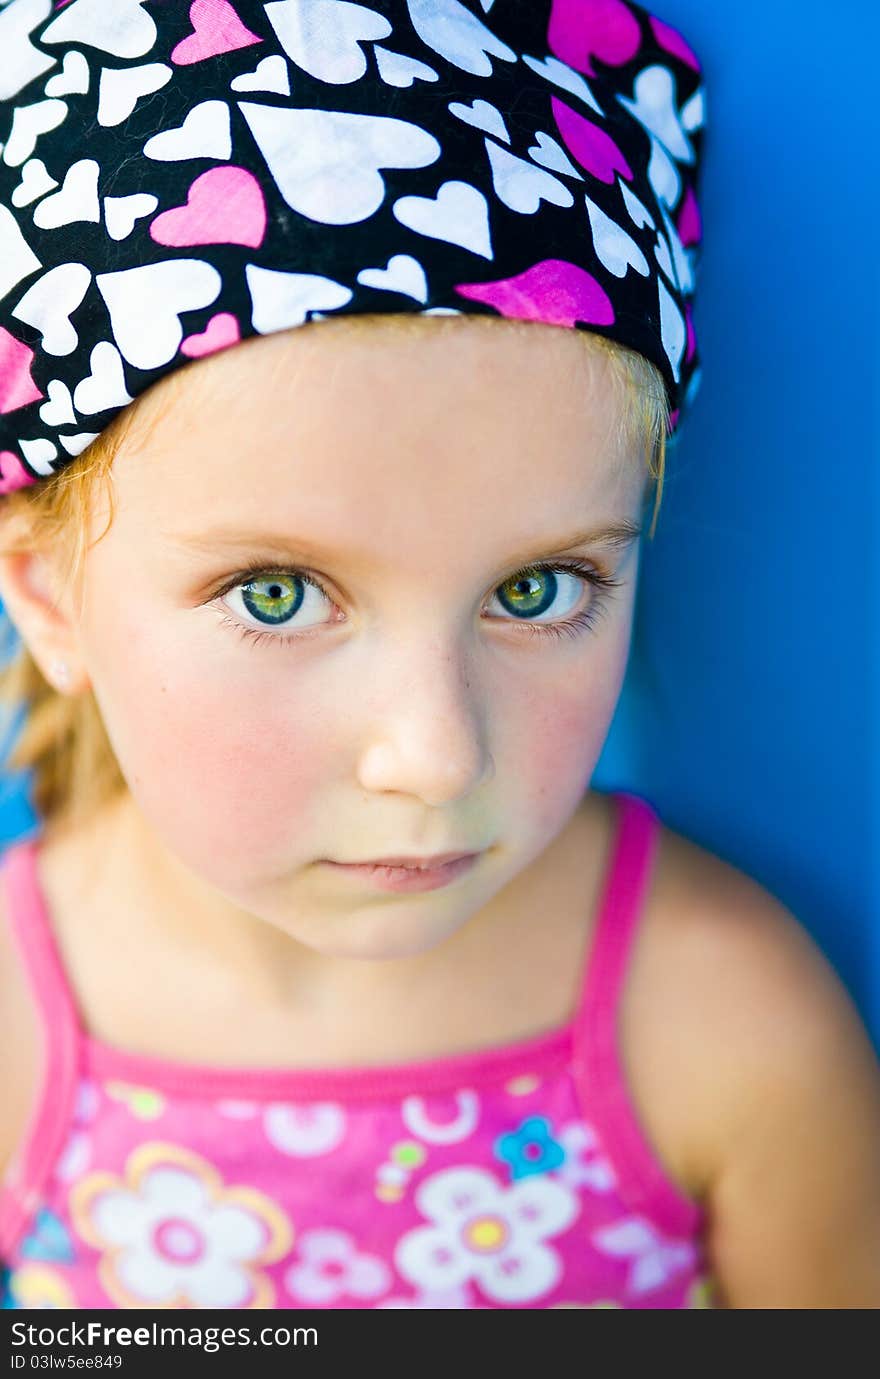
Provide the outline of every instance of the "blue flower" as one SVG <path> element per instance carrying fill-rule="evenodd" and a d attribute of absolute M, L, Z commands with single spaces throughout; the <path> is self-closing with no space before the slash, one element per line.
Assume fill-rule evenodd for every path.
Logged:
<path fill-rule="evenodd" d="M 20 1247 L 20 1253 L 23 1258 L 33 1260 L 71 1262 L 74 1258 L 74 1252 L 69 1235 L 61 1220 L 46 1208 L 42 1208 L 37 1214 L 32 1230 Z"/>
<path fill-rule="evenodd" d="M 549 1121 L 544 1117 L 532 1116 L 522 1122 L 515 1131 L 501 1135 L 495 1143 L 494 1149 L 496 1156 L 508 1162 L 513 1180 L 539 1173 L 549 1172 L 557 1168 L 564 1162 L 566 1155 L 562 1146 L 551 1134 Z"/>

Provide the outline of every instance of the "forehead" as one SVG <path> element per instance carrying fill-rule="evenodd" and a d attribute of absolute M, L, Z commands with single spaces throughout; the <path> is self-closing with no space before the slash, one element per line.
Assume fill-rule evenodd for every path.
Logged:
<path fill-rule="evenodd" d="M 389 541 L 416 554 L 427 533 L 497 530 L 503 543 L 527 538 L 543 525 L 621 517 L 632 511 L 642 493 L 644 463 L 626 424 L 627 395 L 614 378 L 606 358 L 573 330 L 490 318 L 408 318 L 405 330 L 385 317 L 318 322 L 242 343 L 170 374 L 139 401 L 142 414 L 113 464 L 119 519 L 172 538 L 239 522 L 243 527 L 316 531 L 326 543 L 359 541 L 372 548 Z"/>

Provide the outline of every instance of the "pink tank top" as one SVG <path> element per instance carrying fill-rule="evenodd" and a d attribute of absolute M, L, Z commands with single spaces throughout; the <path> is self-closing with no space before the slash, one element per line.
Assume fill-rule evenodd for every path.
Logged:
<path fill-rule="evenodd" d="M 628 955 L 643 906 L 659 833 L 657 814 L 639 795 L 616 793 L 617 824 L 576 1013 L 565 1027 L 509 1045 L 409 1063 L 312 1070 L 204 1066 L 130 1053 L 93 1038 L 85 1031 L 54 940 L 35 864 L 38 837 L 9 846 L 0 866 L 9 920 L 41 1020 L 44 1048 L 42 1081 L 28 1127 L 0 1192 L 0 1259 L 4 1260 L 3 1306 L 78 1308 L 711 1308 L 712 1289 L 702 1245 L 703 1209 L 681 1192 L 653 1152 L 628 1091 L 618 1049 L 617 1015 Z"/>

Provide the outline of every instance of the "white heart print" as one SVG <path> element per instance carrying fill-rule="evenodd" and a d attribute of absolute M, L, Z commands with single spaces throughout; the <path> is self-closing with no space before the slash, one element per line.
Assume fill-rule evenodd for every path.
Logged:
<path fill-rule="evenodd" d="M 671 207 L 677 203 L 681 187 L 681 178 L 676 164 L 662 144 L 652 135 L 651 140 L 652 150 L 648 168 L 648 179 L 653 190 L 659 201 Z"/>
<path fill-rule="evenodd" d="M 450 113 L 460 120 L 505 143 L 510 144 L 510 137 L 503 117 L 496 107 L 483 99 L 476 99 L 471 106 L 456 102 L 450 103 L 448 107 Z"/>
<path fill-rule="evenodd" d="M 286 61 L 279 53 L 262 59 L 253 72 L 240 75 L 231 82 L 231 88 L 236 91 L 253 92 L 272 92 L 286 95 L 290 95 L 290 80 Z"/>
<path fill-rule="evenodd" d="M 523 62 L 535 72 L 549 80 L 555 85 L 578 97 L 604 118 L 604 112 L 585 79 L 582 75 L 555 57 L 548 57 L 541 60 L 523 54 Z"/>
<path fill-rule="evenodd" d="M 424 270 L 417 260 L 410 255 L 398 254 L 390 258 L 385 269 L 371 268 L 361 270 L 357 276 L 357 282 L 376 289 L 401 292 L 425 303 L 428 297 L 428 286 Z"/>
<path fill-rule="evenodd" d="M 317 312 L 323 309 L 333 310 L 347 304 L 353 295 L 350 289 L 325 276 L 264 269 L 249 263 L 246 268 L 246 275 L 253 306 L 252 321 L 256 331 L 264 335 L 284 328 L 305 324 L 307 312 Z"/>
<path fill-rule="evenodd" d="M 435 199 L 418 196 L 408 196 L 397 199 L 392 208 L 393 214 L 402 224 L 422 234 L 457 244 L 491 260 L 492 252 L 487 201 L 483 194 L 470 184 L 457 180 L 443 182 Z"/>
<path fill-rule="evenodd" d="M 40 201 L 33 214 L 34 224 L 42 229 L 54 229 L 64 225 L 81 221 L 100 222 L 100 209 L 97 190 L 99 164 L 93 159 L 82 159 L 69 167 L 60 190 Z"/>
<path fill-rule="evenodd" d="M 668 239 L 672 252 L 675 275 L 672 280 L 676 282 L 681 293 L 686 294 L 691 293 L 695 285 L 694 275 L 690 257 L 681 240 L 676 227 L 669 216 L 665 206 L 661 205 L 661 211 Z"/>
<path fill-rule="evenodd" d="M 558 142 L 543 131 L 537 131 L 536 136 L 538 143 L 528 149 L 529 156 L 546 168 L 574 177 L 580 181 L 584 180 L 580 172 L 575 168 Z"/>
<path fill-rule="evenodd" d="M 20 281 L 41 267 L 41 263 L 25 240 L 15 217 L 9 208 L 0 203 L 0 301 L 4 298 Z"/>
<path fill-rule="evenodd" d="M 44 89 L 47 96 L 58 97 L 68 94 L 84 94 L 89 90 L 90 74 L 88 63 L 84 55 L 76 51 L 65 53 L 61 73 L 55 75 L 48 80 Z"/>
<path fill-rule="evenodd" d="M 12 204 L 18 207 L 27 205 L 59 185 L 57 181 L 49 175 L 43 160 L 32 158 L 27 161 L 22 168 L 22 180 L 14 189 L 11 196 Z"/>
<path fill-rule="evenodd" d="M 73 0 L 49 25 L 43 33 L 41 41 L 48 44 L 59 43 L 70 43 L 93 47 L 118 57 L 130 59 L 142 56 L 152 48 L 157 36 L 156 23 L 141 9 L 146 0 L 88 0 Z"/>
<path fill-rule="evenodd" d="M 633 222 L 637 228 L 642 228 L 646 225 L 656 229 L 655 221 L 650 213 L 622 179 L 618 177 L 618 182 L 626 208 Z"/>
<path fill-rule="evenodd" d="M 109 127 L 118 125 L 132 113 L 138 100 L 161 89 L 172 78 L 172 69 L 166 63 L 149 63 L 130 68 L 103 68 L 100 79 L 97 118 L 100 126 Z"/>
<path fill-rule="evenodd" d="M 681 115 L 681 122 L 684 129 L 690 133 L 696 132 L 703 126 L 705 119 L 705 105 L 704 88 L 700 87 L 682 108 Z"/>
<path fill-rule="evenodd" d="M 47 99 L 29 105 L 18 107 L 14 110 L 11 131 L 3 152 L 4 163 L 8 166 L 17 166 L 30 158 L 41 135 L 59 126 L 67 116 L 69 106 L 61 99 Z"/>
<path fill-rule="evenodd" d="M 625 278 L 630 265 L 642 276 L 650 276 L 650 265 L 636 242 L 589 197 L 584 195 L 589 216 L 594 246 L 597 256 L 608 272 L 619 278 Z"/>
<path fill-rule="evenodd" d="M 442 148 L 435 138 L 416 124 L 388 117 L 309 109 L 282 109 L 243 102 L 239 105 L 282 196 L 294 210 L 325 224 L 349 224 L 368 219 L 382 204 L 386 190 L 380 167 L 407 168 L 429 166 L 439 158 Z"/>
<path fill-rule="evenodd" d="M 143 153 L 149 158 L 165 161 L 183 161 L 198 157 L 209 157 L 221 160 L 229 160 L 231 153 L 230 113 L 226 102 L 218 100 L 209 100 L 194 107 L 186 117 L 182 126 L 156 134 L 145 143 Z"/>
<path fill-rule="evenodd" d="M 72 456 L 77 456 L 95 439 L 99 433 L 80 432 L 70 435 L 60 435 L 59 440 L 64 449 Z"/>
<path fill-rule="evenodd" d="M 425 63 L 374 43 L 374 52 L 380 77 L 385 84 L 398 88 L 409 88 L 415 80 L 434 81 L 439 79 L 436 71 Z"/>
<path fill-rule="evenodd" d="M 361 5 L 338 0 L 275 0 L 265 5 L 266 14 L 287 54 L 299 68 L 320 80 L 332 84 L 349 84 L 362 78 L 368 68 L 360 43 L 387 38 L 393 31 L 387 18 Z"/>
<path fill-rule="evenodd" d="M 44 422 L 50 426 L 72 425 L 76 423 L 76 416 L 74 410 L 70 391 L 66 383 L 58 379 L 52 379 L 47 386 L 47 393 L 49 400 L 39 408 L 39 413 Z"/>
<path fill-rule="evenodd" d="M 182 312 L 204 308 L 216 300 L 223 283 L 218 270 L 204 260 L 181 258 L 164 260 L 130 269 L 98 275 L 95 280 L 109 310 L 114 338 L 123 357 L 135 367 L 145 370 L 161 367 L 175 356 L 184 335 L 180 317 Z"/>
<path fill-rule="evenodd" d="M 136 193 L 122 197 L 106 197 L 103 204 L 107 231 L 111 238 L 120 242 L 130 234 L 137 220 L 148 214 L 158 206 L 158 199 L 155 195 L 147 193 Z"/>
<path fill-rule="evenodd" d="M 4 54 L 0 66 L 0 101 L 9 100 L 32 81 L 38 78 L 57 64 L 57 59 L 38 50 L 30 40 L 29 34 L 51 14 L 51 0 L 19 0 L 16 4 L 0 11 L 0 53 Z"/>
<path fill-rule="evenodd" d="M 676 384 L 680 381 L 680 367 L 687 340 L 686 324 L 682 315 L 662 279 L 658 277 L 661 331 L 661 339 L 671 365 Z"/>
<path fill-rule="evenodd" d="M 659 265 L 671 283 L 676 284 L 676 275 L 668 242 L 664 234 L 658 230 L 656 243 L 654 249 L 656 259 Z"/>
<path fill-rule="evenodd" d="M 33 284 L 13 309 L 12 315 L 42 332 L 42 348 L 48 355 L 61 356 L 73 353 L 80 339 L 69 318 L 82 301 L 92 277 L 91 271 L 82 263 L 70 262 L 53 267 Z"/>
<path fill-rule="evenodd" d="M 91 373 L 78 383 L 74 391 L 73 400 L 76 410 L 83 414 L 95 414 L 114 407 L 121 407 L 132 400 L 126 389 L 122 363 L 119 352 L 111 342 L 103 341 L 95 345 L 90 354 Z"/>
<path fill-rule="evenodd" d="M 408 9 L 413 26 L 421 39 L 440 56 L 465 71 L 480 76 L 492 76 L 492 57 L 511 62 L 517 61 L 517 54 L 494 34 L 490 32 L 480 20 L 456 0 L 407 0 Z"/>
<path fill-rule="evenodd" d="M 495 192 L 499 199 L 513 211 L 525 214 L 535 214 L 543 199 L 561 207 L 571 207 L 575 201 L 571 190 L 550 173 L 538 168 L 531 162 L 520 158 L 486 138 L 485 143 L 491 167 Z"/>
<path fill-rule="evenodd" d="M 634 99 L 619 95 L 618 100 L 649 132 L 657 137 L 677 160 L 689 164 L 695 160 L 693 147 L 684 129 L 677 109 L 675 91 L 675 78 L 668 68 L 661 65 L 654 65 L 641 71 L 634 81 Z"/>
<path fill-rule="evenodd" d="M 45 438 L 29 439 L 18 438 L 18 446 L 33 470 L 43 476 L 49 476 L 54 473 L 52 461 L 56 459 L 58 453 L 57 448 L 52 442 Z"/>

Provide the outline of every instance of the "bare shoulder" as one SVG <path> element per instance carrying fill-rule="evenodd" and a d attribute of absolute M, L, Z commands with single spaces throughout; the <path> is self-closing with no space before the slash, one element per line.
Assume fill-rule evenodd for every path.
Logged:
<path fill-rule="evenodd" d="M 729 1307 L 880 1307 L 880 1068 L 858 1013 L 841 980 L 797 918 L 755 879 L 664 825 L 652 888 L 624 999 L 624 1039 L 632 1068 L 675 1175 L 708 1208 L 710 1252 Z"/>

